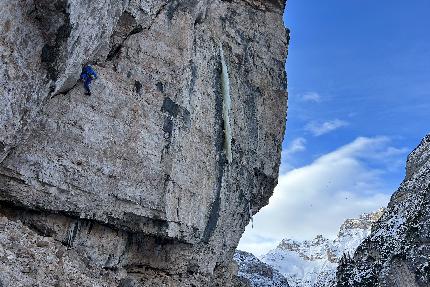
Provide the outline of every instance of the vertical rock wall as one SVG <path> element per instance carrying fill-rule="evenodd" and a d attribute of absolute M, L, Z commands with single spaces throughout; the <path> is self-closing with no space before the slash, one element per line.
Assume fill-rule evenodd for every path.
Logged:
<path fill-rule="evenodd" d="M 282 22 L 284 3 L 280 1 L 160 1 L 87 1 L 79 0 L 31 1 L 6 0 L 1 2 L 0 31 L 0 91 L 3 96 L 0 100 L 0 191 L 1 213 L 12 221 L 19 220 L 41 236 L 49 237 L 84 258 L 87 266 L 120 272 L 117 279 L 142 284 L 172 284 L 188 286 L 207 284 L 231 284 L 231 258 L 251 213 L 255 213 L 268 202 L 277 180 L 286 112 L 286 83 L 284 63 L 287 52 L 287 35 Z M 220 45 L 224 51 L 224 61 L 228 71 L 231 106 L 228 110 L 231 130 L 231 163 L 225 149 L 226 137 L 223 113 L 226 104 L 222 91 L 222 69 Z M 92 85 L 92 96 L 86 96 L 78 79 L 82 65 L 91 63 L 100 76 Z M 13 278 L 6 264 L 0 271 L 5 279 Z M 42 280 L 36 275 L 27 280 Z"/>

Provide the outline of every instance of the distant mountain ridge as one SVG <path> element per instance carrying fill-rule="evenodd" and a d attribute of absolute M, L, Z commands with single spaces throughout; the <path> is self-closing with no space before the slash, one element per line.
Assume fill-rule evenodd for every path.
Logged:
<path fill-rule="evenodd" d="M 309 241 L 300 242 L 289 239 L 282 240 L 279 246 L 262 257 L 262 261 L 272 266 L 283 274 L 287 279 L 291 287 L 325 287 L 334 286 L 336 279 L 336 271 L 338 264 L 344 253 L 353 254 L 358 245 L 370 234 L 372 224 L 378 220 L 383 214 L 383 208 L 375 212 L 361 215 L 358 219 L 347 219 L 341 226 L 337 238 L 332 241 L 320 235 Z"/>
<path fill-rule="evenodd" d="M 281 273 L 285 277 L 291 287 L 331 287 L 336 285 L 336 273 L 337 267 L 342 257 L 345 253 L 351 256 L 364 239 L 370 234 L 372 225 L 382 216 L 384 208 L 372 213 L 364 214 L 355 219 L 347 219 L 340 227 L 337 238 L 333 240 L 328 239 L 319 234 L 314 239 L 301 242 L 290 239 L 283 239 L 275 249 L 262 256 L 261 261 L 265 263 Z M 247 260 L 237 260 L 238 252 L 235 257 L 240 267 L 239 275 L 244 276 L 254 282 L 255 275 L 251 272 L 260 272 L 261 270 L 257 268 L 249 268 L 249 262 L 246 269 L 243 264 L 247 261 L 256 262 L 249 255 Z M 286 285 L 278 285 L 273 280 L 271 285 L 253 285 L 256 286 L 288 286 Z"/>

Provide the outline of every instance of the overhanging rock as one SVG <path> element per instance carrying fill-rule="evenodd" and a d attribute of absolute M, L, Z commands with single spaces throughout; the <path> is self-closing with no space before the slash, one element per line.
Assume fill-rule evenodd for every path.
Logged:
<path fill-rule="evenodd" d="M 0 195 L 3 213 L 11 219 L 18 219 L 45 235 L 50 236 L 85 255 L 91 254 L 88 263 L 109 268 L 121 268 L 141 274 L 150 270 L 162 270 L 169 274 L 212 274 L 229 267 L 234 250 L 249 219 L 249 205 L 254 212 L 267 204 L 277 180 L 285 124 L 286 100 L 284 62 L 287 52 L 287 36 L 282 22 L 283 4 L 279 1 L 100 1 L 19 1 L 8 0 L 1 3 L 1 77 L 0 120 Z M 228 67 L 231 102 L 230 113 L 231 163 L 225 149 L 220 43 L 224 50 L 224 59 Z M 100 76 L 93 84 L 91 97 L 85 96 L 78 80 L 81 66 L 91 62 Z"/>

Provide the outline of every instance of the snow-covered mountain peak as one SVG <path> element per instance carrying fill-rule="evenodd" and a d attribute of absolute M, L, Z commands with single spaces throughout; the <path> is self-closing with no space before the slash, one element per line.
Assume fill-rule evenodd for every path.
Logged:
<path fill-rule="evenodd" d="M 277 249 L 293 251 L 298 251 L 300 247 L 301 243 L 301 242 L 296 241 L 292 239 L 283 239 L 277 247 Z"/>
<path fill-rule="evenodd" d="M 354 219 L 347 219 L 341 226 L 336 239 L 331 241 L 320 234 L 313 239 L 300 242 L 290 239 L 283 239 L 276 248 L 262 257 L 262 261 L 272 266 L 288 278 L 289 286 L 302 287 L 326 287 L 331 286 L 335 279 L 337 266 L 344 253 L 352 255 L 357 247 L 370 233 L 372 224 L 378 220 L 383 214 L 383 208 L 375 212 L 367 214 L 363 214 Z"/>
<path fill-rule="evenodd" d="M 331 245 L 330 240 L 326 238 L 321 235 L 317 235 L 314 239 L 307 241 L 301 242 L 289 239 L 285 239 L 281 241 L 281 242 L 273 252 L 276 252 L 277 250 L 287 252 L 294 252 L 298 254 L 302 258 L 306 260 L 314 260 L 318 259 L 325 258 L 328 251 Z"/>
<path fill-rule="evenodd" d="M 382 215 L 384 211 L 383 207 L 375 212 L 371 213 L 366 213 L 359 216 L 359 218 L 355 219 L 347 219 L 341 226 L 338 234 L 338 238 L 352 234 L 360 230 L 364 230 L 367 231 L 371 229 L 372 224 L 378 220 Z"/>

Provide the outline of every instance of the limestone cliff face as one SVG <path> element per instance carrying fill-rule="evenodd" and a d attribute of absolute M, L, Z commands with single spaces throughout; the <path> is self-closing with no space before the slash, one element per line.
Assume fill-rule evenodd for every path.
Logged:
<path fill-rule="evenodd" d="M 162 271 L 169 278 L 164 284 L 188 285 L 192 277 L 196 286 L 213 282 L 230 285 L 231 258 L 249 217 L 267 203 L 276 183 L 285 124 L 286 100 L 284 62 L 287 52 L 287 35 L 282 22 L 284 1 L 241 0 L 225 1 L 106 0 L 102 1 L 62 0 L 8 0 L 0 2 L 0 94 L 0 191 L 1 213 L 13 222 L 19 220 L 41 236 L 52 238 L 78 253 L 88 265 L 124 273 L 115 280 L 129 279 L 146 285 L 150 276 L 157 285 Z M 91 63 L 100 76 L 92 85 L 92 96 L 85 96 L 79 77 L 82 65 Z M 5 282 L 13 277 L 5 263 L 0 271 Z M 28 282 L 41 280 L 36 273 Z"/>
<path fill-rule="evenodd" d="M 430 135 L 423 139 L 421 143 L 408 157 L 405 179 L 392 197 L 390 202 L 382 217 L 372 228 L 371 234 L 358 248 L 353 258 L 344 258 L 338 269 L 337 276 L 337 286 L 344 287 L 348 286 L 359 287 L 423 287 L 430 286 L 429 254 L 430 230 L 429 226 L 430 210 L 430 192 L 429 188 L 430 180 L 429 174 L 430 170 Z"/>

